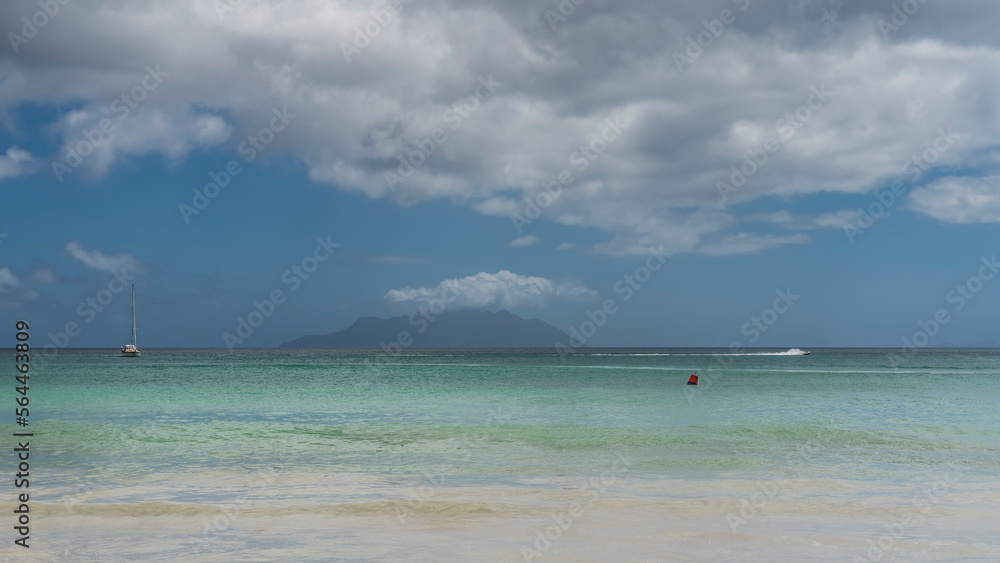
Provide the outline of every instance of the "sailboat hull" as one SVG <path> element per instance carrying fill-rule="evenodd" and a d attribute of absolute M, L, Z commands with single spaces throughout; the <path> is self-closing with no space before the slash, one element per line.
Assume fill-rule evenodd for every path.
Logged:
<path fill-rule="evenodd" d="M 122 352 L 120 357 L 139 357 L 141 352 L 137 351 L 131 351 L 129 352 Z"/>

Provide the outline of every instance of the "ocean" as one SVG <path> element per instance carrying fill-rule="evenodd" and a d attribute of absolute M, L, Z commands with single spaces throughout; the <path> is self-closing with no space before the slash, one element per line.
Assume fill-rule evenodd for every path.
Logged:
<path fill-rule="evenodd" d="M 726 349 L 582 349 L 564 356 L 550 350 L 408 350 L 394 356 L 371 350 L 147 350 L 141 358 L 119 358 L 116 350 L 67 350 L 32 368 L 29 427 L 15 426 L 12 411 L 3 420 L 9 445 L 14 432 L 30 431 L 30 549 L 14 545 L 17 533 L 7 524 L 0 560 L 48 561 L 1000 561 L 1000 497 L 1000 349 L 925 349 L 903 358 L 893 349 L 748 350 L 733 355 Z M 9 447 L 3 461 L 7 482 L 1 509 L 12 522 L 16 458 Z M 14 365 L 13 351 L 5 350 L 2 365 Z M 700 385 L 685 385 L 697 369 Z"/>

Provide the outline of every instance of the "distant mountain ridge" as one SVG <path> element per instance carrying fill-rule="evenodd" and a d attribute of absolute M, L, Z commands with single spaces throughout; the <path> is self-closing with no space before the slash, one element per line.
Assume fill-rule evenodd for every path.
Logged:
<path fill-rule="evenodd" d="M 388 318 L 364 317 L 358 319 L 346 329 L 322 335 L 309 335 L 281 344 L 281 348 L 380 348 L 384 346 L 426 348 L 554 347 L 557 342 L 565 342 L 569 335 L 544 321 L 536 319 L 524 319 L 504 310 L 494 313 L 483 311 L 464 310 L 460 311 L 447 311 L 433 318 L 400 316 Z"/>

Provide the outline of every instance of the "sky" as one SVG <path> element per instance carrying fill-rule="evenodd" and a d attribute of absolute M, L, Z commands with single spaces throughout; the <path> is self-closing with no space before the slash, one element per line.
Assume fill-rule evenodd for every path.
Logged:
<path fill-rule="evenodd" d="M 986 0 L 724 0 L 362 1 L 261 0 L 91 1 L 4 1 L 0 11 L 0 263 L 0 317 L 29 320 L 37 347 L 119 347 L 129 336 L 129 286 L 135 283 L 140 347 L 275 346 L 303 335 L 339 331 L 363 316 L 411 315 L 431 320 L 445 309 L 506 310 L 578 332 L 587 346 L 750 346 L 773 347 L 969 345 L 999 339 L 1000 143 L 1000 10 Z"/>

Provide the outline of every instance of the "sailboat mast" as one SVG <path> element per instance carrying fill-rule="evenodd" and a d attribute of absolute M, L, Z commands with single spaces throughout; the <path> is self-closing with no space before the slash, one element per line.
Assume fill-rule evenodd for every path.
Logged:
<path fill-rule="evenodd" d="M 136 324 L 135 315 L 135 307 L 134 288 L 134 284 L 132 284 L 131 307 L 131 315 L 132 325 L 131 329 L 130 342 L 133 346 L 137 346 Z"/>

